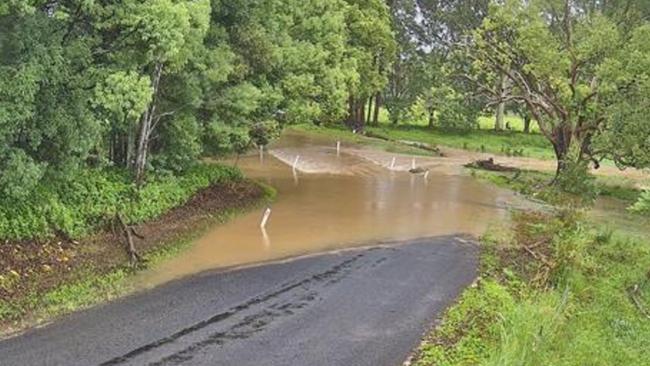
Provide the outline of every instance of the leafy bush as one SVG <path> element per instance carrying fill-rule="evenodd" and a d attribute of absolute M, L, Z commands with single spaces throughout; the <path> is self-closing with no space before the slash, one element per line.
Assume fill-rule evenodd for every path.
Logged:
<path fill-rule="evenodd" d="M 631 211 L 643 214 L 650 214 L 650 190 L 645 190 L 640 196 L 638 200 L 630 209 Z"/>
<path fill-rule="evenodd" d="M 555 184 L 563 192 L 568 193 L 581 198 L 587 202 L 594 201 L 598 194 L 598 191 L 595 182 L 595 177 L 589 173 L 588 162 L 582 160 L 567 158 L 565 162 L 565 168 L 557 178 Z"/>
<path fill-rule="evenodd" d="M 268 145 L 271 140 L 280 136 L 280 126 L 277 122 L 271 121 L 267 121 L 254 124 L 249 131 L 249 135 L 252 141 L 258 146 L 264 146 Z"/>
<path fill-rule="evenodd" d="M 0 156 L 5 155 L 0 161 L 0 192 L 4 195 L 16 198 L 22 198 L 29 195 L 37 182 L 41 179 L 46 165 L 37 163 L 22 150 L 18 149 L 13 149 Z"/>
<path fill-rule="evenodd" d="M 469 130 L 478 128 L 478 119 L 479 115 L 478 111 L 474 108 L 462 97 L 456 94 L 452 94 L 441 106 L 438 118 L 440 126 L 444 129 L 461 130 Z"/>
<path fill-rule="evenodd" d="M 154 157 L 152 164 L 157 171 L 171 171 L 175 173 L 181 172 L 195 164 L 203 149 L 201 142 L 200 142 L 202 130 L 196 118 L 190 114 L 181 114 L 175 118 L 174 123 L 165 124 L 161 126 L 160 143 L 166 147 L 158 152 Z"/>
<path fill-rule="evenodd" d="M 36 239 L 45 238 L 60 234 L 75 238 L 88 234 L 102 225 L 117 212 L 121 213 L 129 223 L 137 223 L 156 218 L 173 207 L 183 204 L 197 191 L 216 183 L 240 180 L 242 176 L 241 172 L 235 168 L 210 164 L 198 164 L 178 176 L 164 175 L 155 177 L 139 189 L 133 184 L 126 173 L 118 171 L 92 170 L 84 170 L 72 181 L 51 182 L 46 186 L 42 185 L 37 187 L 32 195 L 23 199 L 19 199 L 3 196 L 0 205 L 0 238 L 11 240 Z"/>

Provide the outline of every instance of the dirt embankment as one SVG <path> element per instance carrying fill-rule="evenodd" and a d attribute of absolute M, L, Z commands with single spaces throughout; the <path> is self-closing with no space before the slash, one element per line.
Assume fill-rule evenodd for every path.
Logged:
<path fill-rule="evenodd" d="M 94 235 L 77 241 L 58 238 L 47 241 L 6 242 L 0 244 L 0 301 L 9 304 L 19 304 L 29 297 L 38 296 L 62 285 L 79 280 L 90 271 L 95 274 L 107 273 L 111 269 L 129 264 L 122 231 L 107 229 Z M 215 185 L 200 191 L 185 204 L 174 209 L 155 220 L 135 226 L 135 231 L 143 238 L 135 238 L 135 244 L 139 252 L 144 254 L 176 242 L 206 224 L 212 218 L 228 211 L 251 207 L 264 197 L 264 191 L 260 186 L 250 181 L 245 181 Z M 0 319 L 15 317 L 21 314 L 0 314 Z"/>

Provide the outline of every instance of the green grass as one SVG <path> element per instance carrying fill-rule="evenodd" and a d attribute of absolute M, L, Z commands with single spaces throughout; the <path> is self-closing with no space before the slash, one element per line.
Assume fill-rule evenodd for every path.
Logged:
<path fill-rule="evenodd" d="M 524 128 L 524 122 L 522 118 L 516 115 L 507 114 L 505 118 L 506 123 L 510 125 L 511 130 L 517 132 L 523 132 Z M 491 116 L 481 116 L 478 118 L 479 128 L 483 130 L 493 130 L 495 123 L 495 116 L 489 115 Z M 530 126 L 531 132 L 535 133 L 539 133 L 539 128 L 536 123 L 532 122 Z"/>
<path fill-rule="evenodd" d="M 549 184 L 553 179 L 553 173 L 525 170 L 518 172 L 495 172 L 475 169 L 471 169 L 472 176 L 490 182 L 503 188 L 507 188 L 533 198 L 537 198 L 550 203 L 555 203 L 559 200 L 565 199 L 566 197 L 557 197 L 558 193 Z M 625 177 L 603 176 L 594 176 L 593 181 L 598 196 L 609 197 L 619 200 L 629 205 L 637 202 L 641 192 L 635 185 L 633 180 Z"/>
<path fill-rule="evenodd" d="M 428 115 L 425 115 L 423 111 L 417 112 L 414 111 L 403 120 L 399 121 L 398 125 L 402 125 L 419 126 L 423 127 L 428 126 Z M 523 132 L 524 128 L 524 123 L 523 118 L 515 114 L 507 113 L 505 119 L 506 123 L 510 124 L 511 131 L 516 132 Z M 494 130 L 495 122 L 495 115 L 483 115 L 478 117 L 478 128 L 482 130 Z M 380 110 L 378 120 L 381 125 L 392 125 L 390 121 L 388 112 L 383 106 Z M 539 132 L 539 126 L 533 121 L 530 126 L 532 132 Z M 366 107 L 366 116 L 369 110 Z"/>
<path fill-rule="evenodd" d="M 439 327 L 421 345 L 415 365 L 507 365 L 604 365 L 648 365 L 647 351 L 650 347 L 650 321 L 643 313 L 650 305 L 650 245 L 616 232 L 594 229 L 583 219 L 572 214 L 560 213 L 554 216 L 536 215 L 521 215 L 515 218 L 514 230 L 505 235 L 502 227 L 487 234 L 482 240 L 481 277 L 477 285 L 466 290 L 457 304 L 446 312 Z M 537 260 L 523 250 L 523 246 L 531 247 L 541 239 L 546 242 L 533 248 L 546 261 Z M 640 286 L 634 297 L 643 306 L 640 311 L 632 299 L 628 289 Z"/>
<path fill-rule="evenodd" d="M 551 144 L 544 137 L 538 134 L 527 134 L 513 131 L 499 132 L 485 130 L 451 131 L 436 128 L 432 129 L 424 126 L 398 125 L 399 126 L 383 125 L 378 127 L 366 127 L 367 131 L 383 135 L 396 140 L 405 140 L 421 142 L 436 146 L 446 146 L 460 149 L 506 155 L 512 155 L 530 157 L 541 159 L 555 159 Z"/>

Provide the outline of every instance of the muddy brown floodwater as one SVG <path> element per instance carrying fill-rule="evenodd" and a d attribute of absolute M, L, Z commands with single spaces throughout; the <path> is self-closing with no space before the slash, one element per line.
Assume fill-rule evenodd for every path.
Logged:
<path fill-rule="evenodd" d="M 142 274 L 140 283 L 147 287 L 159 284 L 172 279 L 210 269 L 251 264 L 294 256 L 363 245 L 377 241 L 463 233 L 477 236 L 484 232 L 490 223 L 505 219 L 507 215 L 507 206 L 522 200 L 512 193 L 480 182 L 463 173 L 458 164 L 446 164 L 443 158 L 417 158 L 415 164 L 430 170 L 428 176 L 411 174 L 407 170 L 413 162 L 411 157 L 397 155 L 391 169 L 392 157 L 389 153 L 357 147 L 343 147 L 337 156 L 334 141 L 318 140 L 295 133 L 285 135 L 263 157 L 253 154 L 239 159 L 239 165 L 247 175 L 277 188 L 277 199 L 271 204 L 272 212 L 265 231 L 259 227 L 263 209 L 240 216 L 226 224 L 216 226 L 195 242 L 189 250 L 157 267 Z M 295 173 L 292 166 L 298 156 Z"/>

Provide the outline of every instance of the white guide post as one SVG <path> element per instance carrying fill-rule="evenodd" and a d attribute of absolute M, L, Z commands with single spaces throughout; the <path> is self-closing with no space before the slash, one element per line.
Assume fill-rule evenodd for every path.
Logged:
<path fill-rule="evenodd" d="M 394 156 L 391 161 L 390 168 L 390 169 L 394 169 L 396 161 L 396 159 Z"/>
<path fill-rule="evenodd" d="M 300 155 L 297 155 L 294 161 L 293 166 L 293 170 L 296 171 L 297 167 L 297 165 L 300 159 Z"/>
<path fill-rule="evenodd" d="M 265 229 L 267 223 L 270 217 L 271 213 L 271 208 L 269 207 L 268 206 L 264 212 L 260 225 L 261 229 Z"/>

